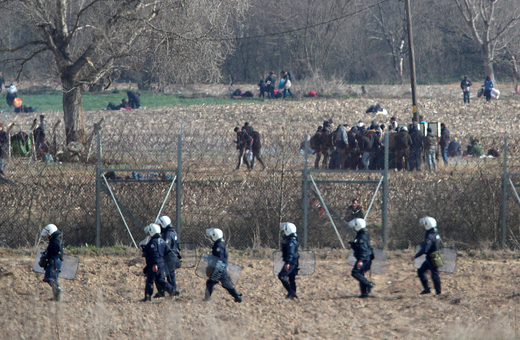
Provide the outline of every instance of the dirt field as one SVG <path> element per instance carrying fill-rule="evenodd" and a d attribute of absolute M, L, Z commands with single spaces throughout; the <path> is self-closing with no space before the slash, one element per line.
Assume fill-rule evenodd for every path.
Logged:
<path fill-rule="evenodd" d="M 520 327 L 517 319 L 520 315 L 520 263 L 517 252 L 460 254 L 455 274 L 442 274 L 443 292 L 441 296 L 419 296 L 420 284 L 410 261 L 411 251 L 390 253 L 386 273 L 382 275 L 373 275 L 372 280 L 377 284 L 371 298 L 358 299 L 358 285 L 350 276 L 350 266 L 346 264 L 347 252 L 336 250 L 318 250 L 315 275 L 297 277 L 299 301 L 286 300 L 283 288 L 272 271 L 271 251 L 262 251 L 258 257 L 230 255 L 231 261 L 244 267 L 237 291 L 244 293 L 244 302 L 237 305 L 222 287 L 217 287 L 210 302 L 202 301 L 205 281 L 195 275 L 193 269 L 181 269 L 177 272 L 181 296 L 173 300 L 161 299 L 148 303 L 138 302 L 143 297 L 144 278 L 141 274 L 144 261 L 137 252 L 123 255 L 80 256 L 80 266 L 76 280 L 61 280 L 61 285 L 66 291 L 61 303 L 49 301 L 51 294 L 50 287 L 42 282 L 43 275 L 32 272 L 35 251 L 16 251 L 0 250 L 0 300 L 2 339 L 207 339 L 520 339 Z"/>

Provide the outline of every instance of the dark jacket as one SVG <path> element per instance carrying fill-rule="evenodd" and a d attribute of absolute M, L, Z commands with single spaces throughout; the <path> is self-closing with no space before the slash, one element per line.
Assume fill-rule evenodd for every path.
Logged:
<path fill-rule="evenodd" d="M 282 251 L 282 257 L 285 265 L 286 264 L 298 265 L 298 260 L 299 256 L 298 251 L 299 242 L 298 241 L 298 237 L 294 234 L 292 234 L 287 237 L 286 237 L 281 249 Z"/>
<path fill-rule="evenodd" d="M 440 250 L 440 244 L 439 246 L 440 237 L 438 234 L 437 228 L 432 228 L 428 230 L 427 230 L 425 235 L 425 239 L 423 243 L 422 243 L 419 251 L 415 254 L 415 258 L 419 257 L 424 254 L 428 255 L 435 251 Z M 427 259 L 429 259 L 429 256 L 427 256 Z"/>
<path fill-rule="evenodd" d="M 62 256 L 63 252 L 62 247 L 62 232 L 58 230 L 52 234 L 46 251 L 48 259 L 50 260 L 56 257 L 60 259 L 61 260 L 63 260 Z"/>
<path fill-rule="evenodd" d="M 410 134 L 406 131 L 399 131 L 396 137 L 396 144 L 395 146 L 396 150 L 400 150 L 402 151 L 409 150 L 412 145 L 412 140 Z"/>
<path fill-rule="evenodd" d="M 354 252 L 354 256 L 356 260 L 365 263 L 371 259 L 372 251 L 370 244 L 370 238 L 365 228 L 358 231 L 355 239 L 353 242 L 349 242 Z"/>
<path fill-rule="evenodd" d="M 450 134 L 449 130 L 445 127 L 441 129 L 441 135 L 440 139 L 439 144 L 441 147 L 444 147 L 448 145 L 450 141 Z"/>
<path fill-rule="evenodd" d="M 3 130 L 1 131 L 0 132 L 0 158 L 4 157 L 3 156 L 4 151 L 4 147 L 8 142 L 7 133 Z"/>
<path fill-rule="evenodd" d="M 310 148 L 314 150 L 316 152 L 320 152 L 321 150 L 322 131 L 317 131 L 310 139 L 309 144 Z"/>
<path fill-rule="evenodd" d="M 164 231 L 161 236 L 170 249 L 175 255 L 178 258 L 180 258 L 178 240 L 178 236 L 174 228 L 170 225 L 164 229 Z"/>
<path fill-rule="evenodd" d="M 431 134 L 425 137 L 425 150 L 431 150 L 436 151 L 438 148 L 438 141 L 437 137 Z"/>
<path fill-rule="evenodd" d="M 351 204 L 347 209 L 345 220 L 346 218 L 347 222 L 349 222 L 354 219 L 356 218 L 360 218 L 363 219 L 364 217 L 364 213 L 361 206 L 359 204 L 355 210 Z"/>
<path fill-rule="evenodd" d="M 167 246 L 164 240 L 162 239 L 160 234 L 155 234 L 150 240 L 144 249 L 144 253 L 146 260 L 146 265 L 150 267 L 156 265 L 164 265 L 164 256 L 170 251 Z"/>
<path fill-rule="evenodd" d="M 251 149 L 252 147 L 252 141 L 253 141 L 250 135 L 244 130 L 243 130 L 238 134 L 237 135 L 237 149 L 243 149 L 241 148 Z"/>
<path fill-rule="evenodd" d="M 423 135 L 418 129 L 412 128 L 409 133 L 412 141 L 411 149 L 423 149 L 424 146 Z"/>
<path fill-rule="evenodd" d="M 265 86 L 267 91 L 271 91 L 274 90 L 276 81 L 276 76 L 274 75 L 270 75 L 266 78 L 265 82 Z"/>
<path fill-rule="evenodd" d="M 216 241 L 215 241 L 212 248 L 212 255 L 218 258 L 227 264 L 228 258 L 228 254 L 226 249 L 226 245 L 223 240 L 224 239 L 220 239 Z"/>
<path fill-rule="evenodd" d="M 320 148 L 323 153 L 330 153 L 330 150 L 333 145 L 333 135 L 330 127 L 328 127 L 323 129 L 321 141 L 321 148 Z"/>
<path fill-rule="evenodd" d="M 472 86 L 472 82 L 471 82 L 470 78 L 466 77 L 461 81 L 461 89 L 464 91 L 470 91 L 470 86 Z"/>

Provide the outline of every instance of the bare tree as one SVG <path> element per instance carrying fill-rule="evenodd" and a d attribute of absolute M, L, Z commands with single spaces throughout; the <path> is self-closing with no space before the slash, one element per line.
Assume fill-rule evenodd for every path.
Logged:
<path fill-rule="evenodd" d="M 466 25 L 469 29 L 470 34 L 474 41 L 479 45 L 484 62 L 485 73 L 494 79 L 494 65 L 497 53 L 506 49 L 511 40 L 511 36 L 509 36 L 511 29 L 520 23 L 520 7 L 517 2 L 504 0 L 453 0 L 458 8 Z"/>
<path fill-rule="evenodd" d="M 156 78 L 165 82 L 190 79 L 199 80 L 214 80 L 220 77 L 218 66 L 231 46 L 228 26 L 247 6 L 247 2 L 235 0 L 162 0 L 0 0 L 0 7 L 18 19 L 16 27 L 9 28 L 22 30 L 25 34 L 17 40 L 3 46 L 0 51 L 12 52 L 13 56 L 2 61 L 17 67 L 19 77 L 26 65 L 36 59 L 47 58 L 50 52 L 54 61 L 52 67 L 62 81 L 64 119 L 67 143 L 74 141 L 85 142 L 82 103 L 82 96 L 85 86 L 96 82 L 115 68 L 132 68 L 155 74 Z"/>

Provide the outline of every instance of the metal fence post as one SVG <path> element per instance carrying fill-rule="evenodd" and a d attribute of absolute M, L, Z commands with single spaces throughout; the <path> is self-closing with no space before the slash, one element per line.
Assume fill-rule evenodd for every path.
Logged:
<path fill-rule="evenodd" d="M 503 249 L 506 245 L 507 227 L 507 200 L 508 196 L 507 189 L 507 177 L 508 179 L 507 170 L 507 136 L 504 139 L 504 155 L 503 164 L 502 187 L 502 204 L 501 227 L 501 238 L 500 242 Z"/>
<path fill-rule="evenodd" d="M 178 135 L 178 159 L 177 174 L 176 197 L 176 224 L 179 241 L 181 240 L 181 194 L 182 182 L 181 180 L 182 168 L 182 124 L 181 122 L 179 137 Z"/>
<path fill-rule="evenodd" d="M 96 175 L 96 247 L 99 248 L 100 246 L 100 238 L 101 216 L 101 181 L 100 177 L 101 175 L 100 171 L 101 167 L 101 132 L 98 130 L 97 160 Z"/>
<path fill-rule="evenodd" d="M 385 145 L 384 168 L 383 192 L 382 213 L 382 227 L 383 249 L 387 250 L 388 242 L 388 203 L 389 191 L 388 186 L 389 164 L 389 134 L 388 131 L 385 135 L 385 139 L 384 143 Z"/>
<path fill-rule="evenodd" d="M 308 153 L 310 136 L 305 134 L 305 140 L 304 153 L 305 161 L 303 173 L 303 182 L 302 205 L 302 217 L 303 239 L 303 248 L 308 249 L 307 245 L 308 225 L 308 183 Z"/>

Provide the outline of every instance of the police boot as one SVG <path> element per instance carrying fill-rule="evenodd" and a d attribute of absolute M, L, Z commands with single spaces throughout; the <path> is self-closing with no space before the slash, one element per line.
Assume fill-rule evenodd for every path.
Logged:
<path fill-rule="evenodd" d="M 147 294 L 146 293 L 144 299 L 141 300 L 141 302 L 147 302 L 151 301 L 151 295 Z"/>
<path fill-rule="evenodd" d="M 367 288 L 367 286 L 365 284 L 360 282 L 359 285 L 361 293 L 362 294 L 358 297 L 360 298 L 364 298 L 368 297 Z"/>
<path fill-rule="evenodd" d="M 165 293 L 162 289 L 161 291 L 159 291 L 152 297 L 154 298 L 158 298 L 165 297 Z"/>
<path fill-rule="evenodd" d="M 434 286 L 436 293 L 436 295 L 440 295 L 441 293 L 441 283 L 440 281 L 438 282 L 434 282 Z"/>
<path fill-rule="evenodd" d="M 372 288 L 375 287 L 375 283 L 368 281 L 368 284 L 366 285 L 367 295 L 370 294 Z"/>
<path fill-rule="evenodd" d="M 234 297 L 234 301 L 238 303 L 241 303 L 242 301 L 242 294 L 238 294 L 238 293 L 235 288 L 231 288 L 233 289 L 228 289 L 228 292 Z"/>
<path fill-rule="evenodd" d="M 51 301 L 55 301 L 59 302 L 61 298 L 61 295 L 62 291 L 58 284 L 54 282 L 50 281 L 48 281 L 48 282 L 52 289 L 53 294 L 53 298 L 51 298 Z"/>
<path fill-rule="evenodd" d="M 429 294 L 431 292 L 431 288 L 428 285 L 428 281 L 426 280 L 421 280 L 421 284 L 422 284 L 424 289 L 420 293 L 420 295 Z"/>
<path fill-rule="evenodd" d="M 210 290 L 206 288 L 205 292 L 205 296 L 204 301 L 210 301 L 211 299 L 211 292 L 209 291 Z"/>

